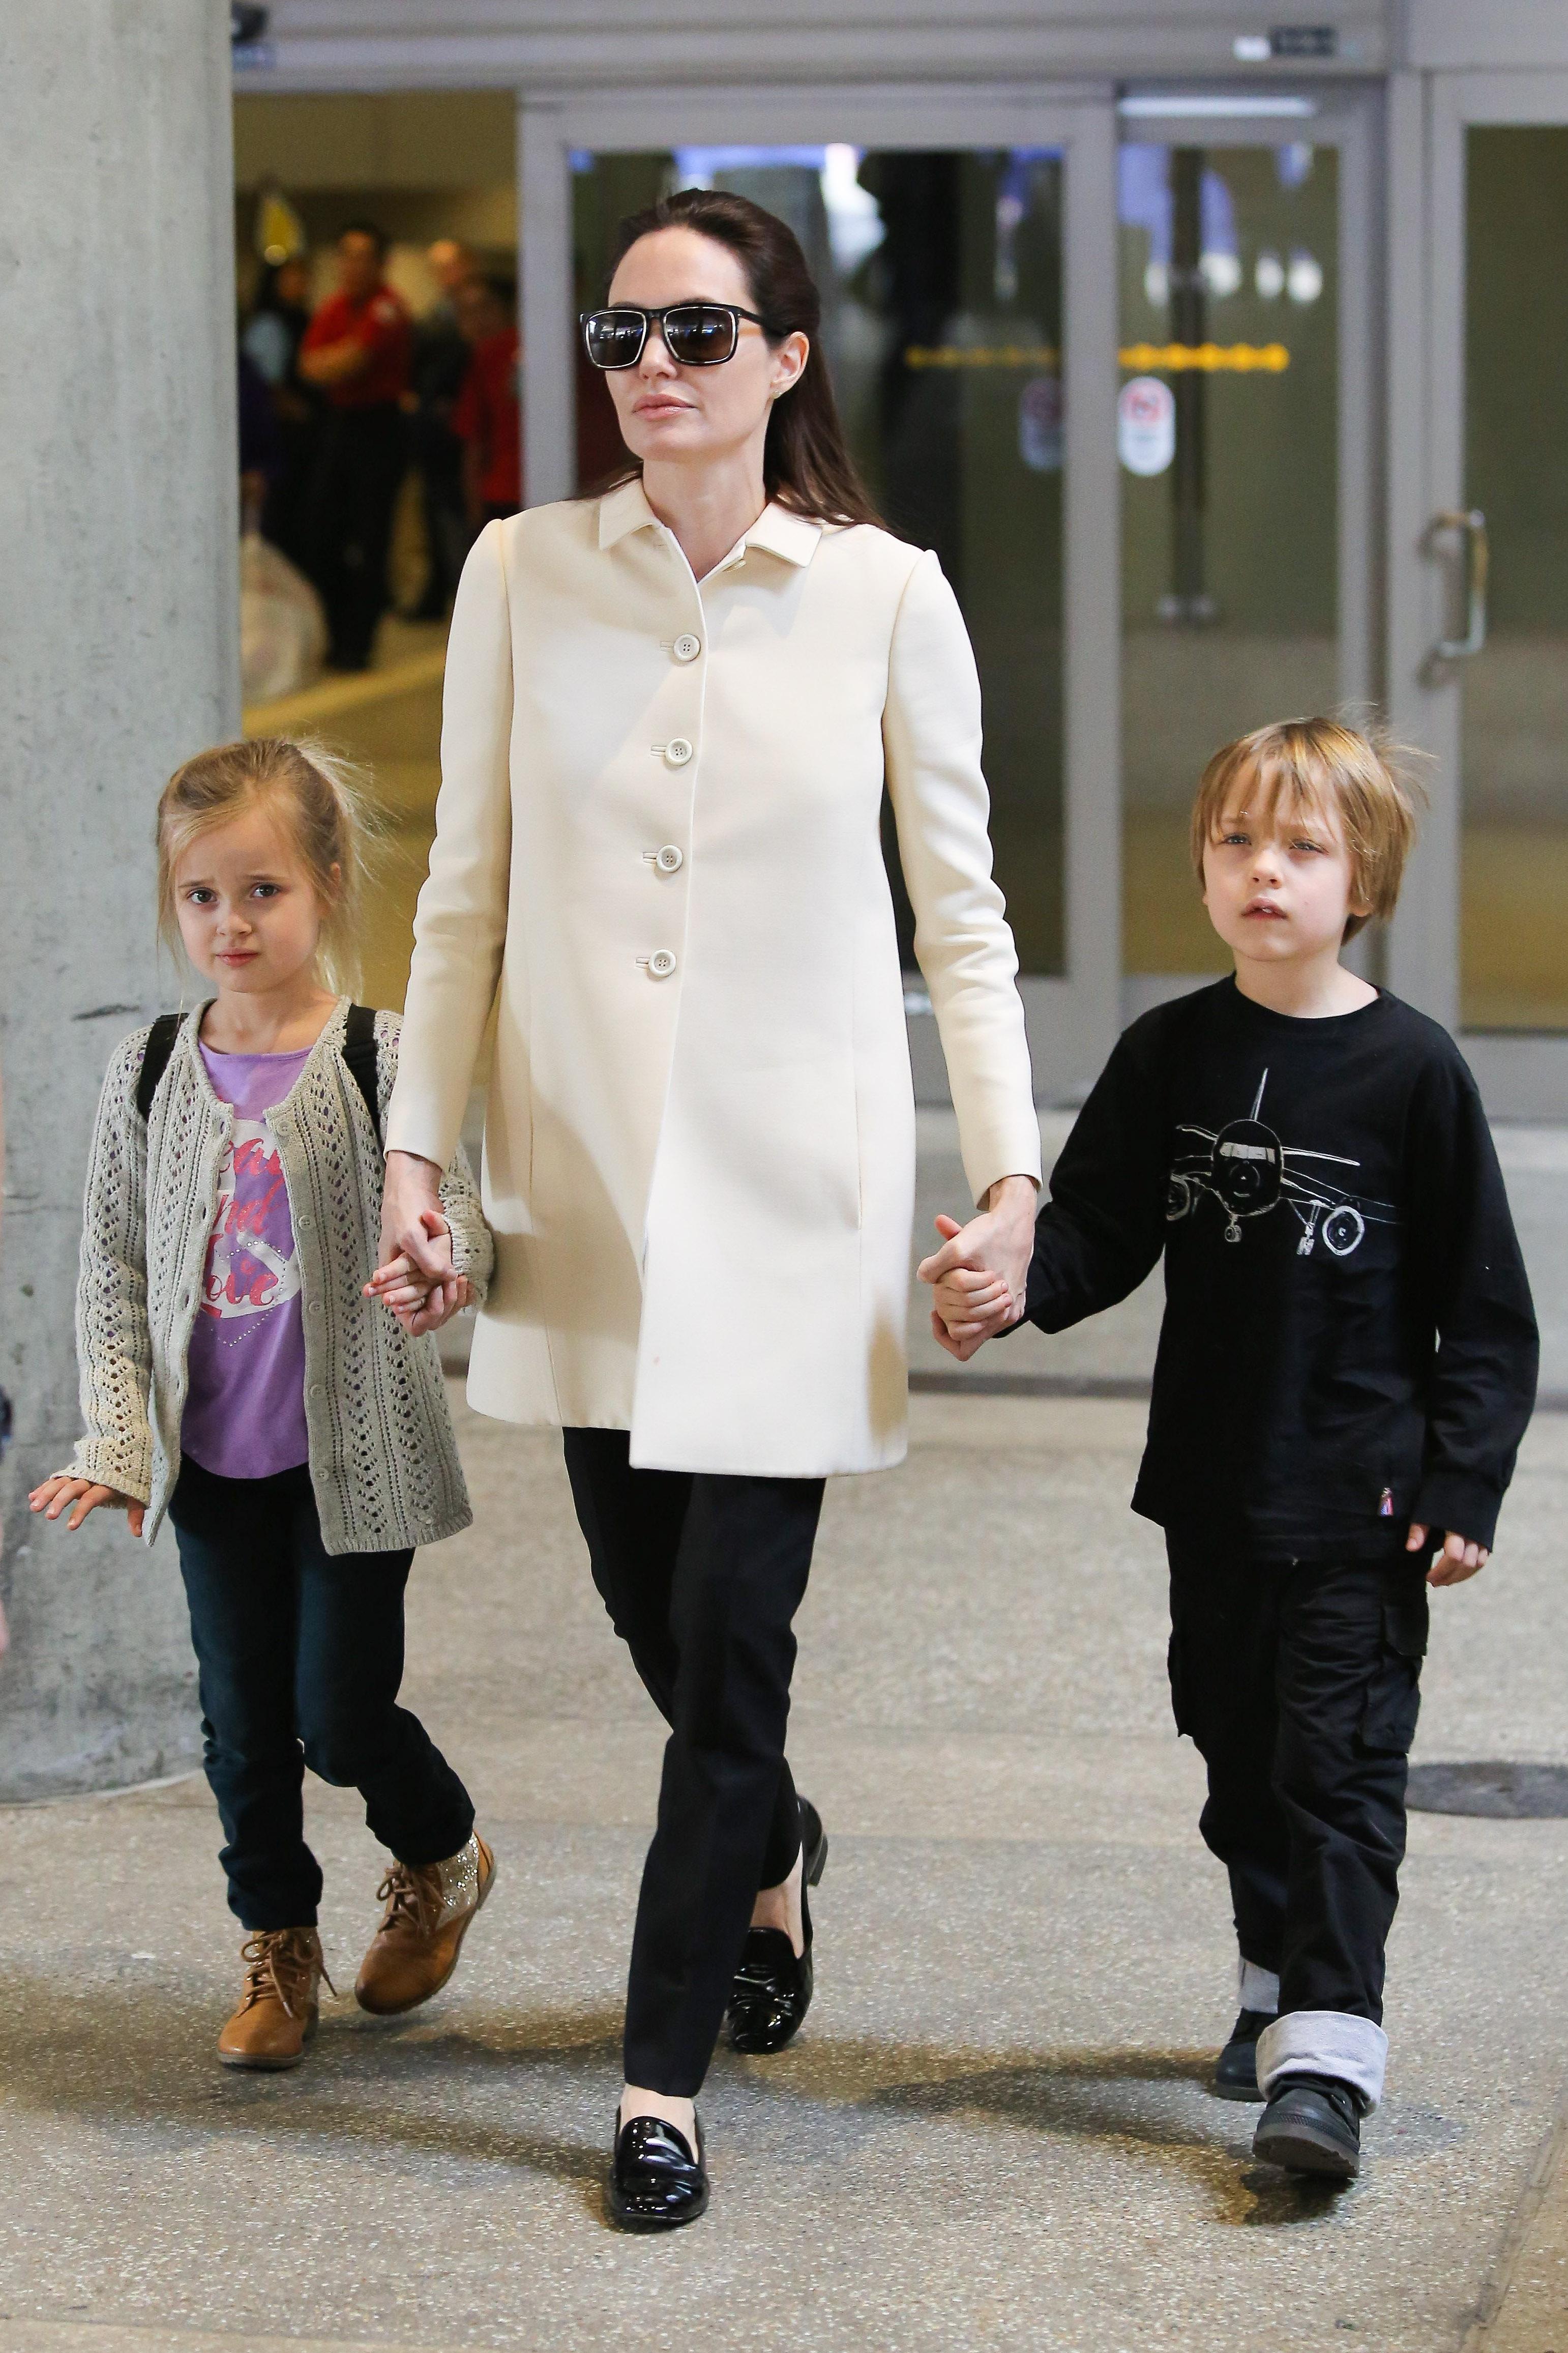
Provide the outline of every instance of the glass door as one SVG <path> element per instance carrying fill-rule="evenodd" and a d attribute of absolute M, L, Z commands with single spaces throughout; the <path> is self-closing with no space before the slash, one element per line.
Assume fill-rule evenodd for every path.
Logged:
<path fill-rule="evenodd" d="M 1229 968 L 1201 905 L 1188 851 L 1189 807 L 1204 765 L 1223 743 L 1273 718 L 1361 708 L 1372 689 L 1370 442 L 1372 251 L 1363 110 L 1333 96 L 1153 95 L 1121 101 L 1118 192 L 1121 346 L 1122 869 L 1125 1008 L 1129 1014 Z"/>
<path fill-rule="evenodd" d="M 667 190 L 701 185 L 745 193 L 795 228 L 824 295 L 823 341 L 854 453 L 890 530 L 937 553 L 962 604 L 982 675 L 996 868 L 1018 946 L 1037 1079 L 1047 1095 L 1077 1092 L 1091 1077 L 1115 1030 L 1114 841 L 1089 810 L 1089 780 L 1106 719 L 1090 706 L 1089 635 L 1071 621 L 1074 541 L 1086 539 L 1085 493 L 1097 468 L 1073 427 L 1072 359 L 1078 335 L 1095 331 L 1075 314 L 1069 252 L 1073 174 L 1087 180 L 1082 121 L 1048 121 L 1009 101 L 1003 118 L 952 128 L 952 110 L 932 104 L 944 136 L 841 102 L 810 128 L 857 132 L 815 143 L 789 134 L 804 127 L 738 102 L 715 122 L 712 101 L 638 112 L 636 143 L 602 111 L 564 127 L 557 115 L 524 131 L 525 158 L 545 138 L 563 166 L 558 241 L 570 258 L 551 292 L 557 322 L 603 299 L 616 224 Z M 561 489 L 586 489 L 622 456 L 605 389 L 557 325 L 543 356 L 533 347 L 530 312 L 529 394 L 552 410 L 539 424 Z M 927 1100 L 945 1088 L 888 815 L 887 853 L 900 919 L 917 1082 Z M 1100 401 L 1102 498 L 1110 478 L 1107 402 Z M 1102 164 L 1110 162 L 1110 113 L 1097 109 Z"/>
<path fill-rule="evenodd" d="M 1435 77 L 1425 125 L 1431 261 L 1424 286 L 1430 424 L 1395 534 L 1394 625 L 1403 635 L 1394 718 L 1432 754 L 1428 855 L 1419 888 L 1397 929 L 1394 982 L 1460 1030 L 1491 1111 L 1505 1114 L 1568 1117 L 1568 76 L 1547 74 Z"/>

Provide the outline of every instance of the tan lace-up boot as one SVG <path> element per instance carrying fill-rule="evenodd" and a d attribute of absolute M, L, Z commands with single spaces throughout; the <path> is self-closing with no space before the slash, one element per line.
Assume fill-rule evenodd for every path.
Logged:
<path fill-rule="evenodd" d="M 261 2070 L 283 2070 L 298 2064 L 319 2021 L 319 1986 L 326 1975 L 319 1936 L 312 1926 L 252 1933 L 242 1947 L 247 1977 L 240 2002 L 220 2034 L 217 2050 L 221 2063 L 231 2067 Z"/>
<path fill-rule="evenodd" d="M 476 1831 L 460 1852 L 440 1862 L 415 1868 L 395 1861 L 378 1889 L 378 1899 L 386 1904 L 384 1917 L 363 1959 L 354 1991 L 361 2007 L 378 2015 L 398 2014 L 420 2005 L 445 1986 L 456 1968 L 466 1932 L 488 1895 L 495 1874 L 494 1854 Z"/>

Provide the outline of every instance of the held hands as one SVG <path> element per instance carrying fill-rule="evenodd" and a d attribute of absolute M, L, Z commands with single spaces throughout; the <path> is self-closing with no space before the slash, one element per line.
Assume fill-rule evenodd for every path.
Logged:
<path fill-rule="evenodd" d="M 146 1506 L 142 1502 L 106 1485 L 67 1474 L 56 1474 L 29 1493 L 28 1502 L 33 1514 L 43 1513 L 49 1521 L 57 1520 L 68 1506 L 72 1506 L 66 1526 L 74 1533 L 95 1508 L 125 1509 L 130 1534 L 136 1539 L 142 1536 Z"/>
<path fill-rule="evenodd" d="M 1446 1533 L 1441 1550 L 1427 1571 L 1426 1582 L 1435 1588 L 1467 1581 L 1487 1565 L 1490 1550 L 1453 1532 Z M 1429 1550 L 1432 1532 L 1426 1525 L 1413 1523 L 1407 1538 L 1406 1550 L 1413 1553 Z"/>
<path fill-rule="evenodd" d="M 382 1299 L 413 1337 L 437 1329 L 472 1301 L 471 1286 L 454 1271 L 450 1229 L 439 1200 L 440 1169 L 433 1163 L 403 1151 L 387 1154 L 383 1208 L 380 1263 L 363 1289 L 363 1296 Z"/>
<path fill-rule="evenodd" d="M 933 1287 L 932 1334 L 945 1351 L 964 1363 L 991 1337 L 1021 1320 L 1026 1279 L 1032 1251 L 1037 1189 L 1032 1178 L 1016 1175 L 1000 1180 L 988 1190 L 986 1208 L 963 1228 L 953 1219 L 940 1215 L 934 1222 L 943 1246 L 920 1264 L 918 1277 Z"/>

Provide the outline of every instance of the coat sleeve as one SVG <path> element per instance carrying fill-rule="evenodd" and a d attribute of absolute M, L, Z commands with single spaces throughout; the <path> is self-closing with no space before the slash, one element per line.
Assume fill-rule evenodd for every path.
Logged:
<path fill-rule="evenodd" d="M 147 1307 L 146 1235 L 146 1131 L 133 1101 L 149 1033 L 142 1029 L 118 1049 L 105 1078 L 92 1138 L 85 1199 L 76 1308 L 76 1338 L 84 1431 L 75 1449 L 70 1474 L 104 1484 L 143 1503 L 151 1501 L 153 1446 L 150 1418 L 152 1352 Z"/>
<path fill-rule="evenodd" d="M 1041 1178 L 1040 1147 L 1015 945 L 992 868 L 988 795 L 982 770 L 980 689 L 973 655 L 956 600 L 932 553 L 919 560 L 908 581 L 893 631 L 883 731 L 888 788 L 895 815 L 902 869 L 915 916 L 915 953 L 928 986 L 947 1063 L 966 1175 L 977 1202 L 997 1178 L 1016 1174 Z"/>
<path fill-rule="evenodd" d="M 501 524 L 493 522 L 481 533 L 465 565 L 456 600 L 447 657 L 436 837 L 415 921 L 415 944 L 402 1031 L 399 1074 L 385 1122 L 386 1147 L 417 1155 L 446 1169 L 453 1159 L 500 973 L 505 940 L 511 834 L 510 755 L 513 693 L 510 616 L 501 553 Z"/>
<path fill-rule="evenodd" d="M 1426 1459 L 1411 1520 L 1490 1546 L 1518 1447 L 1533 1408 L 1538 1366 L 1538 1334 L 1528 1282 L 1492 1139 L 1473 1079 L 1457 1051 L 1450 1051 L 1423 1082 L 1414 1104 L 1409 1137 L 1413 1187 L 1414 1270 L 1437 1339 L 1427 1396 Z"/>
<path fill-rule="evenodd" d="M 1059 1331 L 1118 1303 L 1137 1287 L 1157 1261 L 1164 1246 L 1165 1139 L 1158 1079 L 1139 1025 L 1121 1039 L 1079 1114 L 1050 1175 L 1050 1197 L 1039 1211 L 1026 1296 L 1026 1320 L 1048 1332 Z"/>
<path fill-rule="evenodd" d="M 458 1141 L 447 1163 L 439 1186 L 439 1199 L 450 1229 L 455 1271 L 469 1281 L 477 1304 L 484 1304 L 493 1267 L 493 1236 L 482 1210 L 479 1193 L 464 1145 Z M 395 1014 L 380 1013 L 376 1024 L 378 1087 L 384 1134 L 399 1072 L 403 1027 Z"/>

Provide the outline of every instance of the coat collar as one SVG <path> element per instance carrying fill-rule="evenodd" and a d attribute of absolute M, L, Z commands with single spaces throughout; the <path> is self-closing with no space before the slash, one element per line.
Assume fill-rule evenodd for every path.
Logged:
<path fill-rule="evenodd" d="M 824 524 L 788 511 L 772 501 L 718 569 L 723 569 L 752 547 L 766 551 L 802 568 L 810 563 L 823 534 Z M 611 548 L 631 533 L 660 524 L 647 500 L 640 478 L 635 478 L 605 495 L 599 501 L 598 544 L 601 550 Z"/>

